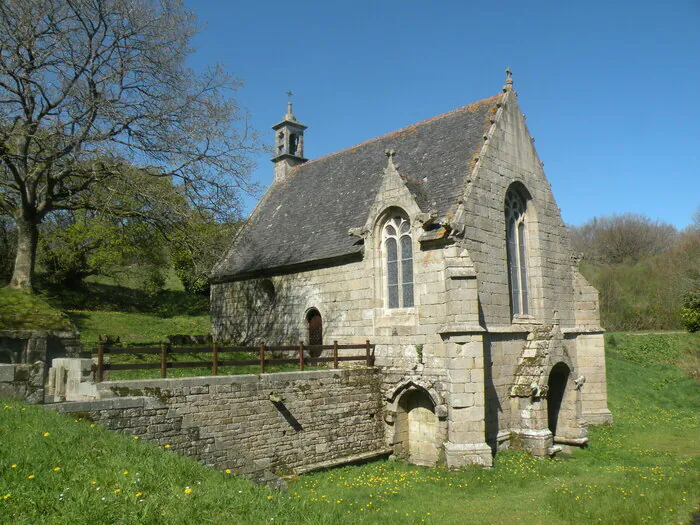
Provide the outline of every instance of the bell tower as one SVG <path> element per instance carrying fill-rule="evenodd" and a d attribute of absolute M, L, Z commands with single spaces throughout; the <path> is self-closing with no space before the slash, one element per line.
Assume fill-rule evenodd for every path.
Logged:
<path fill-rule="evenodd" d="M 282 120 L 282 121 L 272 127 L 275 133 L 275 155 L 271 160 L 275 164 L 274 171 L 274 181 L 276 182 L 285 180 L 289 172 L 292 168 L 301 164 L 308 160 L 304 157 L 304 131 L 307 127 L 296 120 L 292 110 L 291 91 L 287 91 L 289 99 L 287 105 L 287 111 Z"/>

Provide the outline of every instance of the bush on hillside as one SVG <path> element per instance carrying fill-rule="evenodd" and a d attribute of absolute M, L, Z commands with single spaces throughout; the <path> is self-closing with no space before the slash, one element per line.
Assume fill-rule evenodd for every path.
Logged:
<path fill-rule="evenodd" d="M 696 291 L 691 293 L 686 294 L 681 311 L 681 321 L 686 330 L 692 333 L 700 331 L 700 291 Z"/>

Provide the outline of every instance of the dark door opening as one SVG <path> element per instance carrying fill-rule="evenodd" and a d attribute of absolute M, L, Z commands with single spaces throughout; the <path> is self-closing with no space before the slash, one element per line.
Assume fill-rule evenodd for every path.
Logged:
<path fill-rule="evenodd" d="M 323 345 L 323 331 L 321 314 L 316 309 L 312 309 L 307 313 L 308 335 L 308 342 L 309 346 L 318 346 Z M 310 349 L 310 356 L 314 358 L 320 357 L 323 349 L 318 348 L 314 349 Z"/>
<path fill-rule="evenodd" d="M 554 437 L 556 435 L 557 425 L 563 399 L 570 372 L 569 367 L 564 363 L 560 362 L 553 367 L 549 376 L 548 385 L 547 410 L 548 410 L 548 427 Z"/>

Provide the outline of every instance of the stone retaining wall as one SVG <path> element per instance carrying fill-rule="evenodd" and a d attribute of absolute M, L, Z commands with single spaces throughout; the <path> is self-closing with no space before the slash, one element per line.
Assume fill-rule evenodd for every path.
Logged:
<path fill-rule="evenodd" d="M 20 398 L 30 403 L 42 403 L 44 399 L 44 388 L 47 380 L 49 367 L 52 360 L 58 357 L 78 357 L 80 350 L 80 341 L 78 332 L 62 331 L 28 330 L 0 330 L 0 395 L 10 397 Z"/>
<path fill-rule="evenodd" d="M 121 397 L 83 402 L 53 404 L 58 410 L 87 417 L 102 424 L 106 428 L 145 438 L 159 445 L 169 444 L 171 449 L 195 458 L 207 465 L 222 469 L 228 468 L 257 479 L 271 474 L 287 474 L 314 464 L 384 449 L 380 376 L 375 369 L 357 369 L 280 373 L 257 375 L 204 377 L 160 380 L 105 382 L 98 385 L 98 396 L 117 395 Z"/>

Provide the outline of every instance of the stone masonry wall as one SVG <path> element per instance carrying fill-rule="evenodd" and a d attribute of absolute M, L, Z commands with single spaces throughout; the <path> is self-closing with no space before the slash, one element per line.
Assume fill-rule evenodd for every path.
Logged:
<path fill-rule="evenodd" d="M 507 189 L 514 183 L 521 183 L 532 198 L 527 204 L 526 220 L 531 318 L 537 322 L 550 324 L 557 316 L 563 326 L 574 325 L 574 312 L 570 241 L 558 208 L 519 107 L 515 92 L 507 92 L 496 117 L 497 121 L 490 133 L 478 165 L 477 175 L 468 188 L 465 208 L 467 221 L 466 246 L 474 262 L 479 278 L 479 294 L 486 326 L 511 324 L 506 250 L 504 202 Z"/>
<path fill-rule="evenodd" d="M 80 350 L 80 343 L 79 334 L 72 332 L 35 330 L 0 330 L 0 395 L 24 399 L 27 403 L 42 403 L 44 399 L 44 389 L 48 376 L 48 369 L 53 358 L 60 357 L 78 357 Z"/>
<path fill-rule="evenodd" d="M 262 472 L 286 473 L 318 463 L 363 453 L 383 450 L 385 446 L 382 422 L 382 402 L 377 371 L 372 369 L 342 370 L 277 373 L 259 375 L 203 377 L 178 379 L 105 382 L 98 385 L 103 394 L 117 394 L 123 397 L 53 405 L 63 412 L 80 414 L 100 423 L 106 428 L 145 438 L 159 445 L 169 444 L 171 449 L 192 457 L 210 466 L 222 469 L 230 468 L 258 479 Z"/>

